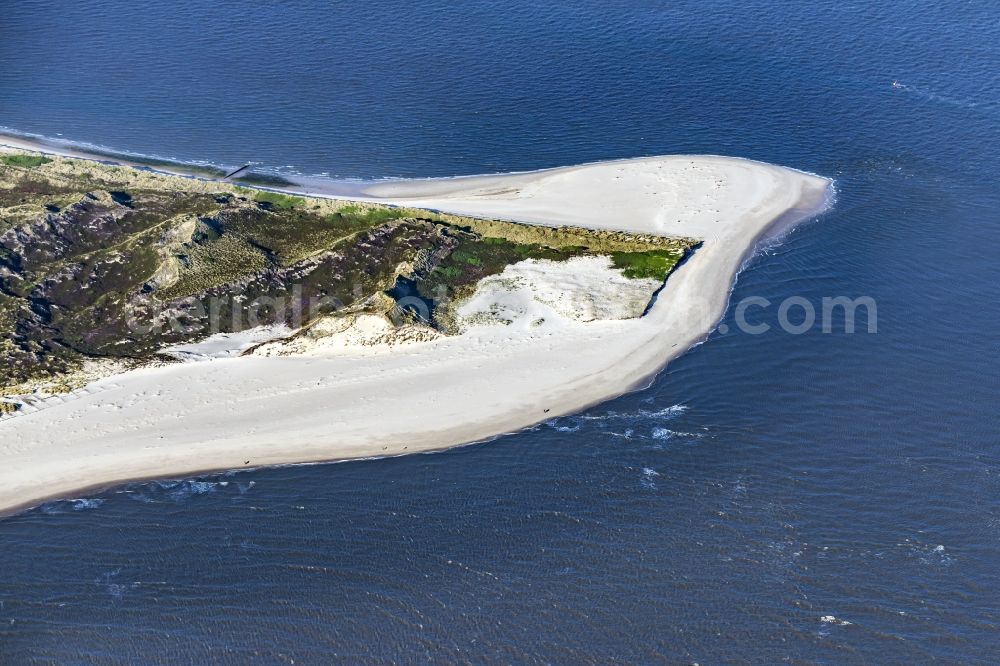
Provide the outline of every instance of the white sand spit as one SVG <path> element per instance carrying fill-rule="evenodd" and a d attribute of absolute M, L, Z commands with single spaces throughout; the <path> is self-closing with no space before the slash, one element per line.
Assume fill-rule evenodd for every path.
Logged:
<path fill-rule="evenodd" d="M 640 386 L 674 357 L 704 338 L 724 312 L 736 273 L 759 239 L 777 225 L 815 214 L 823 206 L 830 183 L 822 178 L 767 164 L 721 157 L 672 156 L 608 162 L 522 174 L 380 184 L 365 191 L 372 199 L 457 213 L 552 225 L 560 224 L 702 238 L 705 244 L 670 277 L 650 311 L 641 318 L 620 319 L 632 306 L 601 312 L 605 291 L 588 303 L 559 295 L 574 291 L 535 269 L 532 279 L 549 287 L 535 302 L 575 324 L 555 327 L 475 326 L 463 334 L 398 347 L 390 353 L 269 357 L 256 355 L 138 370 L 115 377 L 103 390 L 0 422 L 0 510 L 10 511 L 52 497 L 123 480 L 261 465 L 391 455 L 442 448 L 487 438 L 583 408 Z"/>

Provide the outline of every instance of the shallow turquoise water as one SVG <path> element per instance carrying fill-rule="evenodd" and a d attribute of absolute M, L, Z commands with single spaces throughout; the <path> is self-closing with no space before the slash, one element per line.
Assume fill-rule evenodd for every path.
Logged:
<path fill-rule="evenodd" d="M 837 179 L 838 205 L 757 258 L 741 276 L 733 300 L 872 296 L 878 304 L 878 333 L 823 332 L 744 334 L 733 324 L 671 365 L 649 389 L 499 441 L 434 455 L 244 473 L 182 482 L 139 484 L 72 502 L 57 502 L 0 523 L 0 663 L 302 663 L 414 661 L 517 663 L 750 662 L 838 663 L 993 662 L 1000 649 L 997 592 L 1000 582 L 1000 460 L 997 303 L 1000 17 L 993 3 L 887 3 L 875 8 L 821 2 L 789 8 L 772 3 L 579 3 L 546 7 L 485 1 L 357 4 L 216 2 L 56 4 L 31 0 L 4 8 L 0 36 L 0 126 L 163 157 L 230 165 L 254 159 L 279 172 L 363 178 L 448 175 L 537 168 L 608 158 L 684 152 L 740 155 L 806 169 Z M 756 318 L 775 325 L 773 309 Z"/>

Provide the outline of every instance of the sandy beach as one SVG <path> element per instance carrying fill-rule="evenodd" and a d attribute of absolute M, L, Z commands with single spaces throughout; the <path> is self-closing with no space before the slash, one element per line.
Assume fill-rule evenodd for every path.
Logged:
<path fill-rule="evenodd" d="M 827 203 L 831 181 L 798 171 L 742 159 L 708 156 L 667 156 L 615 161 L 518 174 L 372 184 L 361 193 L 373 201 L 545 225 L 571 224 L 585 227 L 700 238 L 705 243 L 672 275 L 646 315 L 637 319 L 581 322 L 563 321 L 547 327 L 488 327 L 383 351 L 283 357 L 244 356 L 138 370 L 104 379 L 70 396 L 50 398 L 42 409 L 0 422 L 0 513 L 10 513 L 52 497 L 62 497 L 132 479 L 182 476 L 204 471 L 394 455 L 433 450 L 484 440 L 579 410 L 644 385 L 673 358 L 705 338 L 724 313 L 736 274 L 761 237 L 818 213 Z M 337 193 L 306 182 L 300 190 L 323 197 Z"/>

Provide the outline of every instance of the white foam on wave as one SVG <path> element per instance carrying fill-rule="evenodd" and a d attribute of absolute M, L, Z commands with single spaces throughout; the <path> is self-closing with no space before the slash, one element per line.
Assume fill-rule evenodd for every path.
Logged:
<path fill-rule="evenodd" d="M 840 619 L 833 615 L 825 615 L 820 618 L 821 622 L 828 624 L 834 624 L 840 626 L 848 626 L 854 624 L 847 620 Z"/>
<path fill-rule="evenodd" d="M 61 134 L 56 137 L 35 133 L 27 132 L 0 125 L 0 144 L 4 136 L 17 140 L 38 144 L 37 150 L 44 153 L 48 147 L 54 151 L 73 151 L 94 160 L 115 160 L 134 161 L 141 164 L 145 162 L 164 162 L 181 167 L 185 166 L 228 170 L 232 165 L 223 165 L 206 160 L 181 159 L 177 157 L 123 150 L 91 142 L 62 138 Z"/>
<path fill-rule="evenodd" d="M 656 489 L 657 487 L 654 479 L 660 475 L 654 468 L 644 467 L 642 470 L 642 477 L 640 482 L 643 487 L 649 489 Z"/>
<path fill-rule="evenodd" d="M 224 487 L 229 482 L 217 482 L 207 481 L 190 480 L 178 483 L 168 494 L 170 498 L 176 501 L 182 501 L 196 495 L 202 495 L 215 492 L 220 487 Z"/>
<path fill-rule="evenodd" d="M 670 406 L 659 409 L 650 410 L 641 408 L 633 412 L 621 412 L 609 411 L 602 414 L 584 414 L 568 417 L 575 420 L 584 421 L 594 421 L 599 422 L 603 421 L 634 420 L 648 418 L 663 419 L 667 420 L 675 418 L 687 411 L 688 407 L 682 404 L 675 404 Z"/>
<path fill-rule="evenodd" d="M 582 426 L 578 423 L 571 426 L 561 425 L 557 425 L 558 421 L 557 420 L 553 420 L 545 423 L 558 432 L 571 433 L 579 431 Z"/>
<path fill-rule="evenodd" d="M 70 500 L 73 510 L 77 511 L 90 510 L 99 508 L 106 501 L 103 499 L 93 498 L 89 499 L 85 498 L 83 499 L 76 499 Z"/>
<path fill-rule="evenodd" d="M 682 404 L 675 404 L 658 409 L 647 409 L 641 408 L 635 411 L 625 412 L 608 411 L 602 414 L 583 414 L 557 418 L 543 424 L 559 433 L 575 433 L 580 431 L 583 426 L 593 424 L 599 426 L 606 424 L 611 425 L 612 429 L 602 430 L 603 434 L 628 440 L 635 439 L 652 439 L 662 442 L 677 436 L 701 438 L 703 434 L 682 432 L 669 429 L 658 424 L 677 418 L 689 408 Z M 638 428 L 650 420 L 654 426 L 649 430 Z M 614 429 L 612 425 L 619 423 L 628 426 L 621 430 Z M 663 448 L 660 444 L 655 448 Z"/>
<path fill-rule="evenodd" d="M 192 497 L 214 493 L 229 486 L 231 482 L 224 480 L 184 479 L 186 480 L 164 480 L 145 482 L 132 485 L 118 492 L 125 494 L 131 499 L 147 504 L 159 502 L 165 499 L 178 503 L 186 501 Z M 247 483 L 236 483 L 236 488 L 240 495 L 246 494 L 256 483 L 251 481 Z"/>
<path fill-rule="evenodd" d="M 127 591 L 139 588 L 141 584 L 138 580 L 130 583 L 122 583 L 116 582 L 117 577 L 121 574 L 122 568 L 117 568 L 103 574 L 94 580 L 94 583 L 105 590 L 111 597 L 117 600 L 121 600 Z"/>
<path fill-rule="evenodd" d="M 74 498 L 46 503 L 39 506 L 39 510 L 46 515 L 57 515 L 65 513 L 67 508 L 73 511 L 80 511 L 93 510 L 98 508 L 104 504 L 105 500 L 98 498 Z"/>

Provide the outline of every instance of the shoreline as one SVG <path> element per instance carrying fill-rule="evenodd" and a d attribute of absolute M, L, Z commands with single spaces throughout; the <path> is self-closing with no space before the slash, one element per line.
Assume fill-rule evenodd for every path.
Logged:
<path fill-rule="evenodd" d="M 97 146 L 97 152 L 88 152 L 87 145 L 40 136 L 29 136 L 6 133 L 0 128 L 0 153 L 6 148 L 133 168 L 161 174 L 210 182 L 225 182 L 250 188 L 320 198 L 380 202 L 378 197 L 372 195 L 373 189 L 418 183 L 432 188 L 439 184 L 470 184 L 496 178 L 513 179 L 524 177 L 529 180 L 539 174 L 573 170 L 585 167 L 637 161 L 686 157 L 731 160 L 768 167 L 775 167 L 805 176 L 818 178 L 829 183 L 832 191 L 834 180 L 813 172 L 742 157 L 736 157 L 718 154 L 677 154 L 618 158 L 530 170 L 428 177 L 424 178 L 390 177 L 367 180 L 329 177 L 320 175 L 278 174 L 262 174 L 289 181 L 282 185 L 259 183 L 239 183 L 239 178 L 229 180 L 205 172 L 223 172 L 228 168 L 208 163 L 204 165 L 118 151 Z M 820 211 L 826 210 L 829 206 L 821 206 Z"/>
<path fill-rule="evenodd" d="M 0 516 L 17 513 L 46 501 L 137 480 L 179 478 L 234 469 L 389 457 L 484 442 L 586 408 L 648 385 L 670 361 L 706 339 L 724 314 L 736 279 L 759 242 L 827 209 L 833 182 L 811 174 L 737 158 L 673 156 L 603 162 L 531 172 L 417 181 L 382 181 L 362 187 L 359 197 L 287 187 L 278 191 L 383 203 L 552 226 L 560 224 L 702 238 L 706 244 L 669 278 L 646 317 L 568 328 L 554 339 L 499 330 L 467 334 L 378 357 L 302 359 L 240 358 L 139 370 L 102 380 L 108 389 L 0 423 L 0 457 L 9 471 L 0 473 Z"/>

